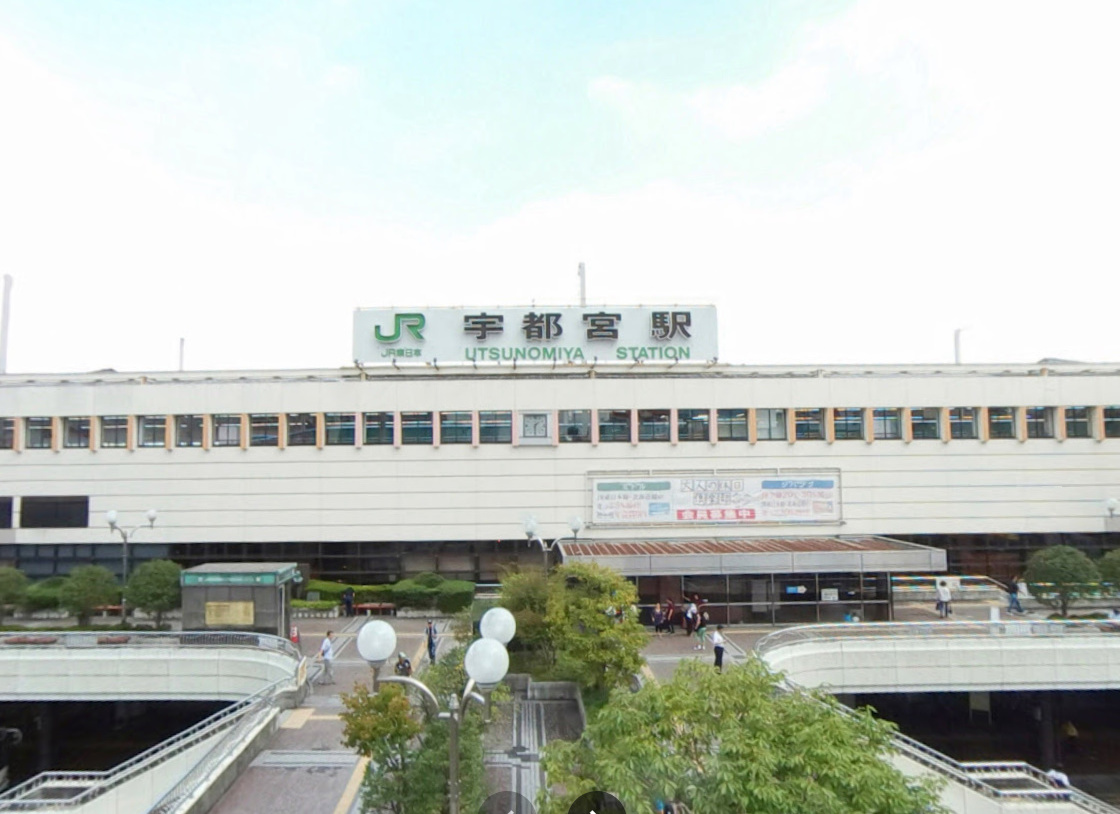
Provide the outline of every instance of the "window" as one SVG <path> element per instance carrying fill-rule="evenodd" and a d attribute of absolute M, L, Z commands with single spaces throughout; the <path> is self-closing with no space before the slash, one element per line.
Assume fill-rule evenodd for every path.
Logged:
<path fill-rule="evenodd" d="M 717 432 L 719 441 L 748 440 L 749 436 L 748 429 L 748 410 L 741 408 L 719 409 L 717 413 Z"/>
<path fill-rule="evenodd" d="M 48 417 L 33 417 L 25 419 L 26 429 L 26 449 L 50 449 L 52 445 L 53 432 L 52 419 Z"/>
<path fill-rule="evenodd" d="M 485 444 L 507 444 L 512 442 L 512 413 L 508 411 L 480 411 L 479 416 L 479 442 Z"/>
<path fill-rule="evenodd" d="M 20 528 L 86 528 L 89 524 L 88 497 L 52 497 L 23 497 L 21 501 Z"/>
<path fill-rule="evenodd" d="M 364 413 L 363 443 L 367 445 L 392 445 L 394 441 L 394 413 L 381 411 L 381 412 Z M 428 439 L 427 443 L 431 443 L 430 414 L 409 414 L 414 415 L 429 415 Z M 410 441 L 407 443 L 420 443 L 422 442 Z"/>
<path fill-rule="evenodd" d="M 1120 437 L 1120 406 L 1107 406 L 1103 408 L 1103 424 L 1104 434 L 1106 438 L 1115 438 Z"/>
<path fill-rule="evenodd" d="M 758 440 L 787 440 L 786 411 L 782 409 L 764 408 L 756 410 L 756 427 Z"/>
<path fill-rule="evenodd" d="M 88 417 L 68 417 L 63 419 L 63 445 L 68 448 L 88 448 L 90 440 L 90 422 Z"/>
<path fill-rule="evenodd" d="M 1015 438 L 1015 419 L 1014 408 L 1008 407 L 988 407 L 988 425 L 989 437 L 993 439 L 1006 438 Z"/>
<path fill-rule="evenodd" d="M 1025 412 L 1027 438 L 1054 438 L 1053 409 L 1049 407 L 1028 407 Z"/>
<path fill-rule="evenodd" d="M 978 412 L 976 408 L 959 407 L 950 409 L 949 413 L 950 429 L 950 438 L 955 439 L 978 439 L 977 416 Z"/>
<path fill-rule="evenodd" d="M 824 440 L 823 423 L 824 410 L 817 408 L 812 409 L 799 409 L 795 411 L 795 440 Z"/>
<path fill-rule="evenodd" d="M 250 446 L 278 446 L 279 440 L 279 416 L 275 414 L 254 414 L 249 416 L 250 436 L 249 442 Z"/>
<path fill-rule="evenodd" d="M 137 422 L 138 445 L 142 447 L 165 447 L 166 427 L 166 416 L 139 416 Z"/>
<path fill-rule="evenodd" d="M 598 410 L 599 442 L 628 442 L 630 438 L 630 418 L 631 414 L 629 410 Z"/>
<path fill-rule="evenodd" d="M 433 417 L 431 412 L 402 412 L 401 416 L 402 434 L 402 443 L 408 445 L 433 444 Z"/>
<path fill-rule="evenodd" d="M 288 434 L 287 441 L 287 446 L 315 446 L 317 442 L 317 432 L 318 418 L 317 414 L 302 413 L 300 414 L 287 414 L 287 430 Z"/>
<path fill-rule="evenodd" d="M 0 449 L 13 449 L 15 437 L 15 418 L 4 418 L 0 420 Z"/>
<path fill-rule="evenodd" d="M 875 439 L 901 439 L 901 408 L 875 408 L 873 412 L 873 430 Z"/>
<path fill-rule="evenodd" d="M 911 431 L 913 439 L 939 439 L 940 433 L 939 408 L 912 408 L 911 413 Z"/>
<path fill-rule="evenodd" d="M 591 412 L 587 410 L 559 410 L 558 415 L 558 421 L 560 434 L 559 439 L 561 443 L 585 443 L 590 442 L 591 430 Z"/>
<path fill-rule="evenodd" d="M 834 431 L 836 440 L 861 440 L 863 436 L 863 411 L 859 408 L 836 408 L 833 414 Z"/>
<path fill-rule="evenodd" d="M 101 427 L 101 441 L 100 446 L 104 448 L 123 448 L 127 446 L 127 438 L 128 420 L 126 416 L 105 416 L 100 419 Z"/>
<path fill-rule="evenodd" d="M 324 415 L 325 441 L 326 445 L 353 445 L 355 441 L 355 413 L 327 413 Z"/>
<path fill-rule="evenodd" d="M 678 441 L 709 441 L 709 434 L 710 412 L 705 409 L 682 409 L 677 412 Z"/>
<path fill-rule="evenodd" d="M 203 433 L 203 417 L 199 415 L 177 415 L 175 419 L 175 442 L 177 447 L 202 447 Z"/>
<path fill-rule="evenodd" d="M 1067 438 L 1086 438 L 1091 437 L 1091 429 L 1089 408 L 1085 407 L 1067 407 L 1065 410 L 1065 430 Z"/>
<path fill-rule="evenodd" d="M 651 410 L 638 410 L 638 430 L 640 442 L 655 441 L 670 441 L 670 410 L 663 410 L 659 409 Z"/>
<path fill-rule="evenodd" d="M 0 528 L 5 529 L 12 529 L 13 507 L 13 497 L 0 497 Z"/>
<path fill-rule="evenodd" d="M 440 412 L 441 444 L 472 444 L 472 413 L 463 411 L 455 412 Z"/>
<path fill-rule="evenodd" d="M 213 420 L 213 443 L 214 447 L 231 446 L 239 446 L 241 442 L 241 417 L 237 415 L 214 415 Z"/>

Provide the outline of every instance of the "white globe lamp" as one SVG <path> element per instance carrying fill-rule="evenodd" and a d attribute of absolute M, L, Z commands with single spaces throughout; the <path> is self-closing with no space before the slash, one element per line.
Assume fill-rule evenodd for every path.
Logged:
<path fill-rule="evenodd" d="M 366 623 L 360 630 L 357 639 L 357 648 L 361 657 L 376 668 L 381 666 L 396 652 L 397 636 L 394 629 L 387 622 L 380 620 L 375 620 Z"/>
<path fill-rule="evenodd" d="M 512 639 L 516 632 L 516 622 L 512 613 L 507 609 L 500 607 L 494 607 L 487 611 L 480 620 L 480 630 L 482 638 L 496 641 L 506 646 Z"/>
<path fill-rule="evenodd" d="M 502 681 L 509 669 L 509 657 L 505 647 L 502 643 L 493 639 L 483 638 L 470 645 L 465 656 L 464 664 L 467 674 L 484 691 L 491 691 Z"/>

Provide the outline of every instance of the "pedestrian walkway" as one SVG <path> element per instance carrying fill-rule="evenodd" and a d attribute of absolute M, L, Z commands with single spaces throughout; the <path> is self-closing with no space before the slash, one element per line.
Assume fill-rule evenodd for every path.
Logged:
<path fill-rule="evenodd" d="M 342 745 L 341 692 L 349 692 L 358 684 L 369 686 L 372 678 L 369 666 L 356 651 L 356 636 L 367 617 L 302 620 L 299 624 L 301 649 L 309 660 L 314 658 L 328 629 L 335 631 L 334 685 L 315 685 L 302 706 L 284 713 L 279 727 L 263 750 L 242 773 L 212 810 L 212 814 L 272 814 L 289 811 L 323 814 L 357 814 L 360 810 L 360 789 L 368 761 Z M 398 648 L 408 655 L 418 672 L 427 667 L 428 659 L 424 631 L 426 619 L 392 619 L 398 638 Z M 438 656 L 455 645 L 446 621 L 441 621 Z M 311 661 L 309 673 L 313 681 L 318 677 L 319 667 Z"/>

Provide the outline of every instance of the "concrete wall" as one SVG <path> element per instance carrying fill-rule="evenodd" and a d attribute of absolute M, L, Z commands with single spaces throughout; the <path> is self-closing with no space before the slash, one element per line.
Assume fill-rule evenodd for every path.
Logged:
<path fill-rule="evenodd" d="M 698 526 L 655 529 L 657 536 L 813 534 L 1120 531 L 1119 519 L 1110 526 L 1102 501 L 1120 495 L 1120 439 L 1052 439 L 721 442 L 402 446 L 86 449 L 0 451 L 0 495 L 90 495 L 90 529 L 16 529 L 0 531 L 0 543 L 113 543 L 101 519 L 109 507 L 139 521 L 150 506 L 161 510 L 157 527 L 137 534 L 136 543 L 523 539 L 522 520 L 535 513 L 546 539 L 566 533 L 569 516 L 589 517 L 589 472 L 702 472 L 714 469 L 839 468 L 843 487 L 843 523 L 787 526 Z M 83 377 L 66 382 L 0 377 L 0 416 L 66 416 L 316 412 L 688 408 L 1080 406 L 1120 405 L 1120 368 L 1052 370 L 1031 366 L 950 368 L 786 369 L 717 368 L 709 377 L 688 377 L 666 371 L 616 378 L 486 370 L 460 376 L 344 378 L 337 372 L 220 374 Z M 604 539 L 634 537 L 633 529 L 594 528 L 585 533 Z"/>
<path fill-rule="evenodd" d="M 822 687 L 833 693 L 871 693 L 1120 689 L 1120 634 L 1031 635 L 1033 624 L 1024 622 L 1002 625 L 1007 635 L 973 636 L 964 635 L 922 636 L 918 625 L 910 636 L 859 638 L 821 638 L 789 643 L 765 652 L 764 658 L 773 669 L 783 671 L 792 682 L 810 688 Z"/>
<path fill-rule="evenodd" d="M 295 683 L 297 664 L 290 655 L 277 651 L 235 647 L 193 649 L 104 647 L 74 648 L 29 646 L 5 648 L 0 656 L 0 701 L 166 700 L 240 700 L 287 676 Z"/>

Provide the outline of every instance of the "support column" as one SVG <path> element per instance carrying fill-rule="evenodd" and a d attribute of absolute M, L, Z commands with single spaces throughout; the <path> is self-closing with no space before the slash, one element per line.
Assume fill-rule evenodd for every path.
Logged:
<path fill-rule="evenodd" d="M 1040 768 L 1047 770 L 1055 767 L 1059 761 L 1056 733 L 1055 713 L 1055 693 L 1051 691 L 1040 692 L 1040 711 L 1038 716 L 1040 756 Z"/>

